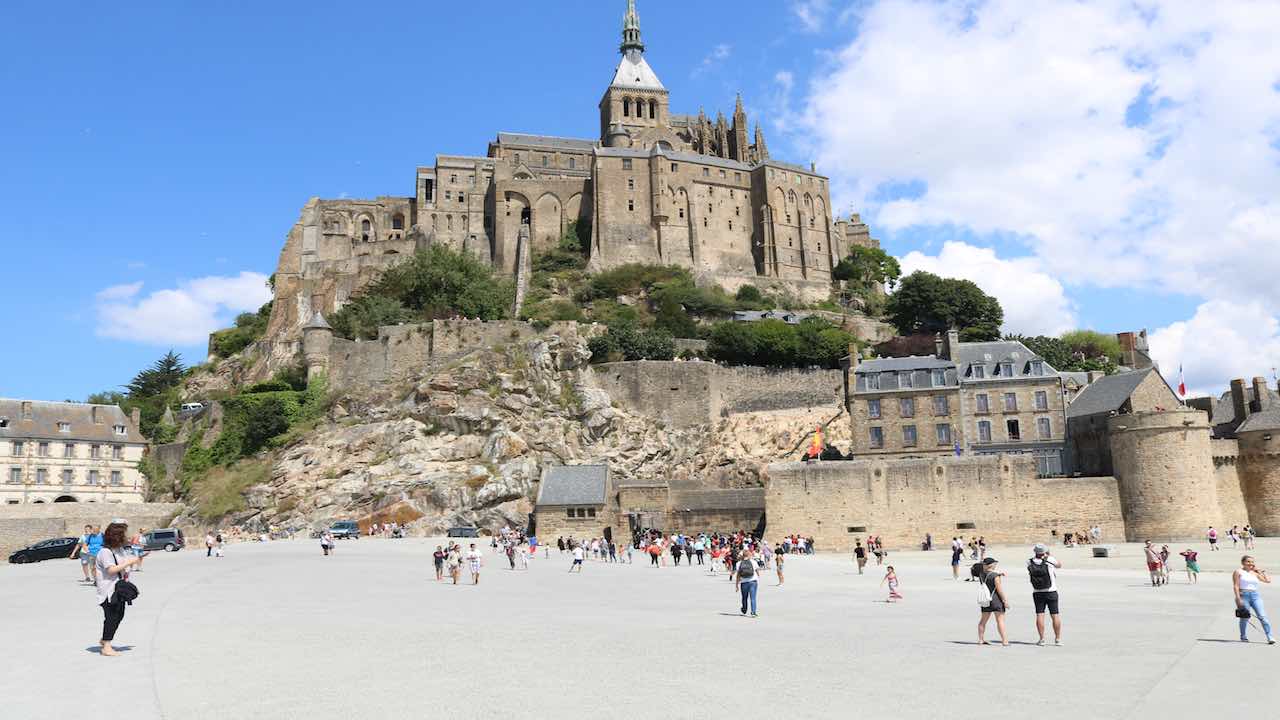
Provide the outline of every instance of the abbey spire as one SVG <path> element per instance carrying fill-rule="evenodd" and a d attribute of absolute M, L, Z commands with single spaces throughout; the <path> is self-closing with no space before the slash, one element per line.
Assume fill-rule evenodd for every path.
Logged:
<path fill-rule="evenodd" d="M 640 22 L 634 0 L 628 0 L 628 5 L 623 24 L 623 41 L 620 48 L 620 52 L 625 55 L 634 52 L 643 53 L 645 49 L 641 35 Z"/>

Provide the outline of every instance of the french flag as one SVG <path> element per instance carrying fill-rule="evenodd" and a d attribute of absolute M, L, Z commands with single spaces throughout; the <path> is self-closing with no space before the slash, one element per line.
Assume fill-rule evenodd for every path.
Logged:
<path fill-rule="evenodd" d="M 1185 398 L 1187 393 L 1184 375 L 1183 372 L 1183 366 L 1179 365 L 1179 379 L 1178 392 L 1180 397 Z"/>

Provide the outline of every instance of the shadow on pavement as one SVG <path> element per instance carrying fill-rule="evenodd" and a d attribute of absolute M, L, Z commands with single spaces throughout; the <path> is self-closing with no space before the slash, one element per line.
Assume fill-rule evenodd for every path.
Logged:
<path fill-rule="evenodd" d="M 86 647 L 84 651 L 94 654 L 101 654 L 101 645 L 93 645 L 95 646 Z M 113 646 L 112 648 L 118 652 L 127 652 L 133 650 L 134 646 Z"/>

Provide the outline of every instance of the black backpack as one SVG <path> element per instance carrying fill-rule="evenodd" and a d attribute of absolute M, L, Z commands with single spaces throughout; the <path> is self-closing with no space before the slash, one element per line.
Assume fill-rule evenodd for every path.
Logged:
<path fill-rule="evenodd" d="M 754 579 L 756 572 L 754 564 L 749 560 L 742 560 L 738 566 L 738 570 L 739 578 L 742 580 Z"/>
<path fill-rule="evenodd" d="M 1050 568 L 1050 564 L 1047 558 L 1038 563 L 1033 560 L 1028 562 L 1028 568 L 1031 584 L 1034 591 L 1047 591 L 1053 584 L 1053 580 Z"/>

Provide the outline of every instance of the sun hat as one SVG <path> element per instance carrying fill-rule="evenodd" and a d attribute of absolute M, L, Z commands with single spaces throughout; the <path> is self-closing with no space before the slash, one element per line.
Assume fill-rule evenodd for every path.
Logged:
<path fill-rule="evenodd" d="M 1036 543 L 1033 548 L 1033 552 L 1037 555 L 1042 555 L 1048 553 L 1048 548 L 1045 544 L 1041 543 Z"/>
<path fill-rule="evenodd" d="M 991 557 L 986 557 L 982 562 L 983 566 L 988 566 L 996 564 L 998 562 L 995 558 Z"/>

